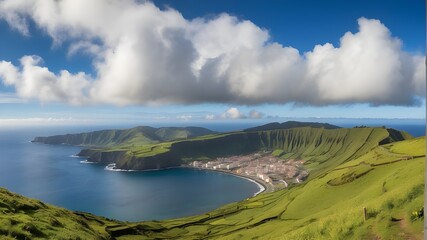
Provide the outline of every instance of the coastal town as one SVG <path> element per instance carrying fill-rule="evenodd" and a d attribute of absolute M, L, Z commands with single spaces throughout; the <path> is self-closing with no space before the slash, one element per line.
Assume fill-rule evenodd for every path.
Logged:
<path fill-rule="evenodd" d="M 289 185 L 294 183 L 297 184 L 302 182 L 307 178 L 308 172 L 303 168 L 304 161 L 295 159 L 282 159 L 271 154 L 271 152 L 264 151 L 257 153 L 245 155 L 226 157 L 218 158 L 215 160 L 206 162 L 196 161 L 191 162 L 189 166 L 196 168 L 221 171 L 251 178 L 260 182 L 269 189 L 274 190 L 288 187 Z"/>

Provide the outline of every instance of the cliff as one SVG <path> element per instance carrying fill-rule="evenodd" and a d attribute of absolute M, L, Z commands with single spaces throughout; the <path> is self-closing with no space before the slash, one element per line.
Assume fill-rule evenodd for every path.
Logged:
<path fill-rule="evenodd" d="M 89 161 L 115 163 L 117 168 L 140 170 L 159 169 L 178 166 L 184 161 L 189 161 L 201 159 L 211 159 L 227 156 L 245 154 L 263 150 L 273 150 L 280 149 L 284 151 L 283 158 L 304 159 L 308 168 L 313 168 L 319 165 L 323 166 L 312 171 L 311 175 L 316 176 L 344 162 L 362 155 L 378 145 L 412 138 L 407 134 L 396 130 L 381 128 L 348 128 L 332 129 L 304 127 L 253 132 L 239 132 L 210 136 L 151 145 L 142 147 L 133 147 L 125 149 L 115 148 L 84 150 L 78 155 L 89 155 Z"/>

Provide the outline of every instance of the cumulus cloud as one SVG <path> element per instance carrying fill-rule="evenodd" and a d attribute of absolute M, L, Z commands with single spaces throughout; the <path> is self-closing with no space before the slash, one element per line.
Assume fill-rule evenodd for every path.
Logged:
<path fill-rule="evenodd" d="M 93 79 L 87 73 L 71 73 L 65 70 L 55 74 L 42 65 L 41 56 L 22 56 L 20 67 L 5 61 L 0 61 L 0 76 L 4 84 L 14 86 L 18 95 L 23 98 L 34 98 L 44 102 L 57 101 L 74 104 L 105 103 L 120 105 L 138 104 L 147 105 L 165 104 L 226 103 L 236 104 L 289 103 L 316 105 L 367 103 L 374 105 L 407 105 L 416 104 L 418 99 L 425 97 L 425 72 L 424 57 L 407 53 L 402 50 L 402 44 L 380 21 L 362 18 L 358 19 L 359 29 L 356 33 L 346 32 L 337 47 L 329 43 L 315 46 L 312 51 L 301 53 L 296 49 L 270 41 L 268 31 L 257 26 L 252 22 L 224 14 L 209 19 L 201 18 L 189 20 L 173 9 L 161 10 L 152 3 L 127 0 L 123 1 L 43 0 L 2 0 L 0 4 L 0 18 L 5 20 L 13 28 L 25 35 L 30 35 L 28 22 L 32 21 L 53 39 L 53 45 L 60 45 L 65 39 L 69 43 L 68 56 L 83 53 L 92 57 L 95 73 Z"/>
<path fill-rule="evenodd" d="M 260 119 L 264 117 L 266 115 L 263 113 L 255 110 L 251 110 L 248 115 L 250 117 L 248 118 L 256 119 Z"/>
<path fill-rule="evenodd" d="M 38 99 L 43 102 L 58 101 L 67 102 L 71 104 L 81 104 L 88 101 L 87 97 L 84 95 L 84 91 L 89 84 L 89 77 L 83 73 L 72 74 L 65 70 L 61 71 L 58 75 L 51 72 L 45 67 L 40 66 L 42 62 L 42 58 L 35 56 L 25 56 L 20 59 L 21 64 L 20 68 L 13 66 L 10 62 L 0 61 L 0 76 L 6 85 L 11 85 L 15 87 L 18 96 L 29 99 Z"/>
<path fill-rule="evenodd" d="M 203 118 L 207 120 L 224 119 L 248 119 L 246 118 L 253 119 L 259 119 L 264 118 L 265 114 L 261 112 L 255 110 L 251 110 L 248 114 L 246 114 L 239 109 L 235 107 L 231 107 L 227 109 L 227 110 L 220 114 L 206 114 Z"/>
<path fill-rule="evenodd" d="M 234 107 L 231 107 L 222 114 L 221 113 L 221 118 L 226 119 L 242 119 L 247 118 L 245 114 L 244 114 L 238 109 Z"/>

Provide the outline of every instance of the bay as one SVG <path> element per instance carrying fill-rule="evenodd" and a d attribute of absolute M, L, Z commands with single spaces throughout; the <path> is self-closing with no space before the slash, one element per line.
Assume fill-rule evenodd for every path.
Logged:
<path fill-rule="evenodd" d="M 252 196 L 259 191 L 259 187 L 252 182 L 235 176 L 215 172 L 181 168 L 158 171 L 136 172 L 117 172 L 104 170 L 105 165 L 97 164 L 83 164 L 81 158 L 71 157 L 81 149 L 73 146 L 36 144 L 28 142 L 35 136 L 40 135 L 55 134 L 59 132 L 73 132 L 73 129 L 40 129 L 26 130 L 0 130 L 0 186 L 20 194 L 73 210 L 83 211 L 115 219 L 129 221 L 156 220 L 181 217 L 203 213 L 229 203 L 242 200 Z"/>

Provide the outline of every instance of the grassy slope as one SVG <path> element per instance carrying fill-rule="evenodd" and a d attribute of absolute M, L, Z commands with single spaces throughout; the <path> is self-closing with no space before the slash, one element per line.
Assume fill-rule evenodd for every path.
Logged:
<path fill-rule="evenodd" d="M 100 217 L 96 217 L 90 214 L 74 212 L 61 208 L 56 207 L 45 204 L 37 200 L 30 199 L 10 192 L 4 189 L 0 188 L 0 239 L 108 239 L 111 235 L 105 231 L 105 227 L 109 225 L 116 225 L 117 222 Z"/>

